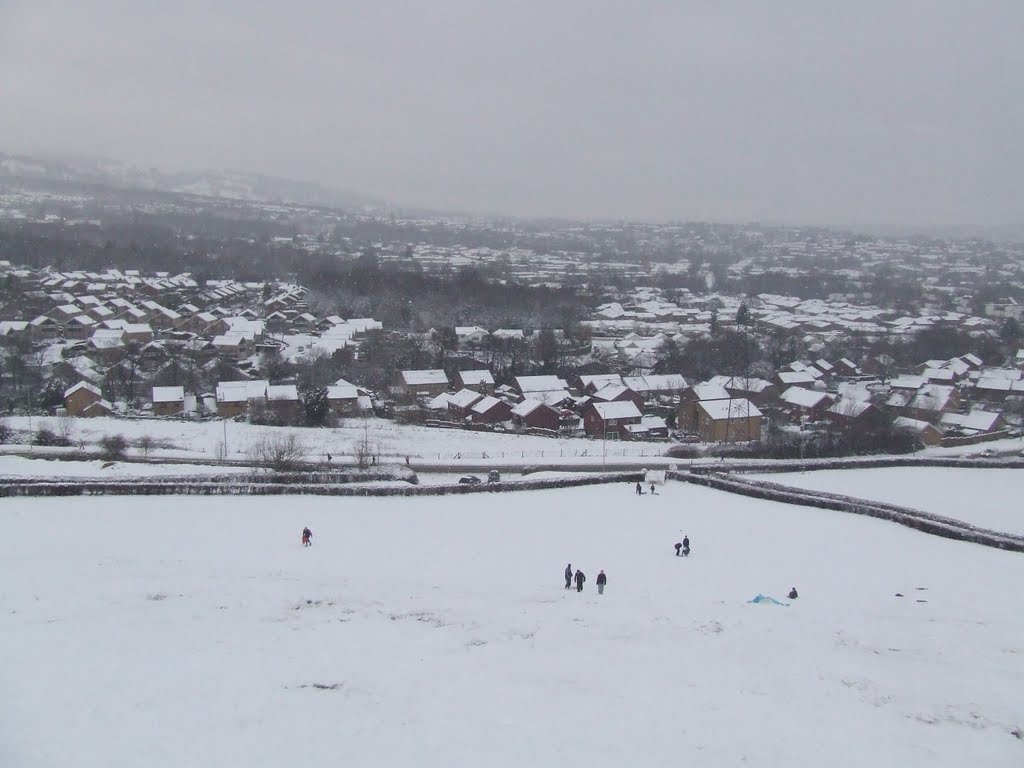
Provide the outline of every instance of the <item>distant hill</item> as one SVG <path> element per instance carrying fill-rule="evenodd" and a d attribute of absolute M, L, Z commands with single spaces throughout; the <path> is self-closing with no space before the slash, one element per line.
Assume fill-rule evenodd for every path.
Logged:
<path fill-rule="evenodd" d="M 106 159 L 82 157 L 47 157 L 16 155 L 0 153 L 0 178 L 79 184 L 95 184 L 127 190 L 158 191 L 223 199 L 273 203 L 277 202 L 336 208 L 386 208 L 385 204 L 314 182 L 300 181 L 255 173 L 223 170 L 208 170 L 196 172 L 167 172 L 154 168 L 141 168 L 125 163 Z"/>

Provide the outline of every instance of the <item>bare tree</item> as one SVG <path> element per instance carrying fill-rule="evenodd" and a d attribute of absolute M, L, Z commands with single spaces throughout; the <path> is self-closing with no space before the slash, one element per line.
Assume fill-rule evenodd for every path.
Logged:
<path fill-rule="evenodd" d="M 249 456 L 254 465 L 261 468 L 282 471 L 292 470 L 299 466 L 305 453 L 305 446 L 295 434 L 284 434 L 264 435 L 251 444 L 249 450 Z"/>

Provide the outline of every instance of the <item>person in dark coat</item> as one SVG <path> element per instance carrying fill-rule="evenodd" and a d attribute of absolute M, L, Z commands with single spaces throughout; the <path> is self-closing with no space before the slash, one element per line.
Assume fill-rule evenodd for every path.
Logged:
<path fill-rule="evenodd" d="M 637 495 L 642 495 L 643 493 L 642 487 L 640 482 L 639 481 L 636 483 L 635 490 Z"/>
<path fill-rule="evenodd" d="M 576 570 L 575 577 L 577 592 L 582 592 L 584 581 L 585 583 L 586 578 L 581 570 Z"/>
<path fill-rule="evenodd" d="M 675 552 L 676 556 L 681 556 L 682 543 L 677 542 L 675 545 Z"/>
<path fill-rule="evenodd" d="M 565 589 L 570 589 L 572 581 L 573 575 L 573 570 L 570 563 L 566 568 L 564 573 L 565 579 Z"/>
<path fill-rule="evenodd" d="M 304 527 L 302 534 L 302 543 L 305 547 L 311 546 L 311 542 L 312 532 L 308 527 Z"/>
<path fill-rule="evenodd" d="M 651 495 L 656 495 L 655 488 L 655 484 L 651 482 L 650 487 L 650 491 Z"/>
<path fill-rule="evenodd" d="M 607 582 L 607 578 L 604 571 L 601 570 L 596 580 L 598 591 L 599 594 L 603 594 L 604 589 Z"/>
<path fill-rule="evenodd" d="M 684 556 L 688 556 L 690 552 L 690 544 L 688 536 L 684 536 L 682 544 L 682 552 Z"/>
<path fill-rule="evenodd" d="M 798 594 L 796 589 L 797 588 L 793 587 L 788 594 L 788 598 L 792 600 L 798 598 Z"/>

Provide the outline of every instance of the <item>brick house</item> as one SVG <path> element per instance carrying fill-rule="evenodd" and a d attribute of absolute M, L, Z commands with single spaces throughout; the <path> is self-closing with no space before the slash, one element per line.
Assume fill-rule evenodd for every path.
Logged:
<path fill-rule="evenodd" d="M 560 425 L 560 419 L 559 412 L 550 406 L 538 400 L 526 399 L 514 406 L 511 410 L 512 420 L 518 426 L 529 428 L 543 429 L 556 432 Z"/>
<path fill-rule="evenodd" d="M 470 408 L 484 396 L 479 393 L 469 389 L 462 389 L 455 393 L 450 395 L 448 399 L 448 409 L 450 417 L 460 420 L 469 415 Z"/>
<path fill-rule="evenodd" d="M 761 439 L 762 414 L 758 408 L 745 398 L 734 398 L 727 400 L 707 400 L 698 402 L 698 433 L 703 442 L 736 442 L 757 441 Z"/>
<path fill-rule="evenodd" d="M 64 392 L 64 406 L 67 413 L 72 416 L 79 416 L 83 415 L 88 406 L 103 399 L 102 392 L 99 387 L 84 381 L 80 381 Z"/>
<path fill-rule="evenodd" d="M 433 398 L 449 389 L 450 384 L 446 374 L 443 369 L 404 370 L 398 373 L 390 388 L 391 393 L 397 398 L 407 401 L 412 401 L 419 397 Z"/>
<path fill-rule="evenodd" d="M 489 370 L 483 369 L 484 370 L 461 371 L 456 372 L 453 384 L 458 389 L 471 389 L 483 395 L 494 395 L 495 387 L 495 383 L 492 375 Z"/>
<path fill-rule="evenodd" d="M 158 387 L 154 386 L 152 392 L 153 415 L 158 416 L 178 416 L 183 413 L 185 396 L 183 386 L 172 386 Z"/>
<path fill-rule="evenodd" d="M 584 430 L 588 437 L 600 437 L 618 439 L 626 435 L 625 426 L 632 424 L 640 424 L 642 415 L 635 403 L 630 400 L 623 401 L 594 402 L 587 406 L 583 413 Z"/>
<path fill-rule="evenodd" d="M 266 388 L 267 408 L 281 420 L 288 423 L 295 422 L 300 417 L 300 400 L 296 385 L 271 385 Z"/>
<path fill-rule="evenodd" d="M 507 421 L 512 418 L 512 407 L 505 401 L 488 395 L 481 398 L 470 409 L 470 418 L 475 423 L 498 423 Z"/>

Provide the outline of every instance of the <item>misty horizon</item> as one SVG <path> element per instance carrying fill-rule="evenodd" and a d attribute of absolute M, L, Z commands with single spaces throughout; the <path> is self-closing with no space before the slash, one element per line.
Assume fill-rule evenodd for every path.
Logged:
<path fill-rule="evenodd" d="M 1024 231 L 1024 153 L 1015 132 L 1024 114 L 1024 57 L 1012 35 L 1024 19 L 1024 6 L 994 2 L 979 9 L 950 3 L 864 4 L 853 10 L 824 10 L 817 4 L 748 4 L 742 13 L 693 3 L 686 8 L 574 3 L 493 8 L 455 1 L 440 8 L 412 3 L 398 14 L 362 4 L 319 5 L 299 10 L 226 3 L 215 9 L 187 2 L 165 11 L 106 0 L 69 9 L 54 3 L 7 3 L 0 11 L 0 62 L 8 76 L 0 81 L 6 119 L 0 125 L 0 152 L 101 157 L 175 173 L 217 168 L 308 181 L 405 208 L 531 219 L 742 222 L 862 228 Z"/>

